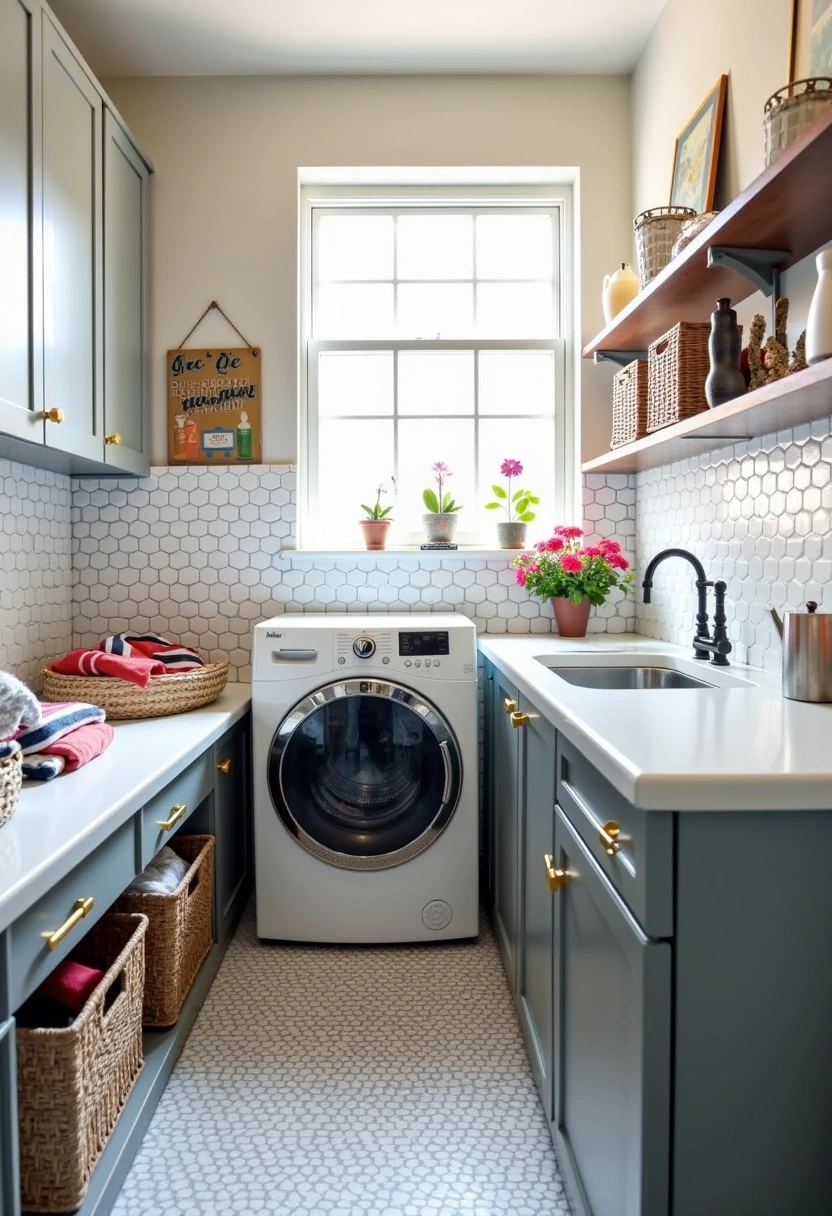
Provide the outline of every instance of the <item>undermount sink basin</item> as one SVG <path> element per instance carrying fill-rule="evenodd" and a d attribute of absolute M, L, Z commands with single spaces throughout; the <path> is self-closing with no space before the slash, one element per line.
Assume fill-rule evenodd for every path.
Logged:
<path fill-rule="evenodd" d="M 667 667 L 643 666 L 603 666 L 561 667 L 547 664 L 550 671 L 571 684 L 594 689 L 628 690 L 635 689 L 687 689 L 714 688 L 713 684 Z"/>

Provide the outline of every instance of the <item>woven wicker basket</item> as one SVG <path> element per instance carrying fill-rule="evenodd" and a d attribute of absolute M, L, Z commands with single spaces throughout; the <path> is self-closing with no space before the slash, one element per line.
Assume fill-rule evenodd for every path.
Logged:
<path fill-rule="evenodd" d="M 19 1027 L 16 1032 L 21 1192 L 22 1207 L 29 1212 L 62 1213 L 76 1210 L 84 1200 L 94 1168 L 116 1124 L 143 1064 L 141 1019 L 146 918 L 108 913 L 85 937 L 71 956 L 78 961 L 106 969 L 106 974 L 71 1025 L 60 1029 L 30 1029 Z"/>
<path fill-rule="evenodd" d="M 832 78 L 817 77 L 797 81 L 773 94 L 765 103 L 763 124 L 765 159 L 766 167 L 774 162 L 791 143 L 801 135 L 832 102 Z"/>
<path fill-rule="evenodd" d="M 145 946 L 145 984 L 143 1006 L 143 1025 L 151 1027 L 166 1027 L 175 1024 L 188 992 L 212 944 L 212 928 L 214 837 L 205 835 L 175 837 L 168 846 L 190 864 L 188 871 L 175 891 L 167 894 L 124 892 L 114 906 L 118 911 L 144 913 L 149 922 Z"/>
<path fill-rule="evenodd" d="M 685 222 L 696 217 L 696 211 L 686 207 L 663 206 L 645 211 L 638 215 L 633 222 L 636 241 L 640 281 L 643 288 L 671 262 L 673 246 Z"/>
<path fill-rule="evenodd" d="M 642 438 L 647 432 L 648 392 L 648 366 L 646 360 L 634 360 L 615 375 L 613 382 L 613 423 L 610 447 L 615 448 Z"/>
<path fill-rule="evenodd" d="M 0 759 L 0 827 L 10 820 L 16 808 L 22 784 L 22 753 L 18 751 L 13 755 Z"/>
<path fill-rule="evenodd" d="M 145 689 L 126 681 L 113 677 L 93 677 L 57 674 L 47 667 L 43 671 L 43 700 L 59 702 L 81 701 L 99 706 L 105 710 L 108 719 L 142 719 L 179 713 L 195 709 L 214 701 L 222 692 L 228 677 L 229 663 L 224 661 L 210 664 L 197 671 L 152 677 Z"/>
<path fill-rule="evenodd" d="M 693 416 L 708 409 L 704 388 L 710 365 L 708 347 L 710 328 L 708 323 L 680 322 L 671 330 L 648 347 L 648 404 L 647 431 L 652 432 L 683 419 Z"/>

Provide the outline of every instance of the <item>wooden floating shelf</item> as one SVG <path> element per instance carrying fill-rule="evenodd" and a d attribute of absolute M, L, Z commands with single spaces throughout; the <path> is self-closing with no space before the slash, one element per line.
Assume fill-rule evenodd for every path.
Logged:
<path fill-rule="evenodd" d="M 728 296 L 735 305 L 756 290 L 746 277 L 723 266 L 707 267 L 707 252 L 710 246 L 720 246 L 791 251 L 778 268 L 783 270 L 803 259 L 832 238 L 832 107 L 828 108 L 811 127 L 733 201 L 624 310 L 583 349 L 583 357 L 592 357 L 596 352 L 646 350 L 649 344 L 681 320 L 698 321 L 707 320 L 718 297 Z"/>
<path fill-rule="evenodd" d="M 769 383 L 726 404 L 665 428 L 631 444 L 620 447 L 584 463 L 582 469 L 584 473 L 627 473 L 638 472 L 679 461 L 739 441 L 790 428 L 832 415 L 832 357 L 775 382 Z"/>

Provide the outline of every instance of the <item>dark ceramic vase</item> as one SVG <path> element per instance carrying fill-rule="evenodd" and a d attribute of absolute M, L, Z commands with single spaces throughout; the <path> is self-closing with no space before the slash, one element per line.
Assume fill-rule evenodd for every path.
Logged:
<path fill-rule="evenodd" d="M 737 324 L 737 313 L 730 306 L 730 298 L 720 298 L 717 302 L 717 309 L 711 314 L 711 331 L 709 339 L 710 370 L 705 383 L 705 395 L 711 409 L 721 405 L 748 391 L 740 366 L 741 346 L 741 332 Z"/>

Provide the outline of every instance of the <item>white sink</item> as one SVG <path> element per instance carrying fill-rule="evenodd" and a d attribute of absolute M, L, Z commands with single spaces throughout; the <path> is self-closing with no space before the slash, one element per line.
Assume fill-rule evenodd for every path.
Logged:
<path fill-rule="evenodd" d="M 737 676 L 724 667 L 718 667 L 709 661 L 689 660 L 670 655 L 630 651 L 586 654 L 554 653 L 535 656 L 535 660 L 547 669 L 553 677 L 564 683 L 600 691 L 623 690 L 655 691 L 660 690 L 698 690 L 718 688 L 747 688 L 755 686 L 751 681 Z"/>

